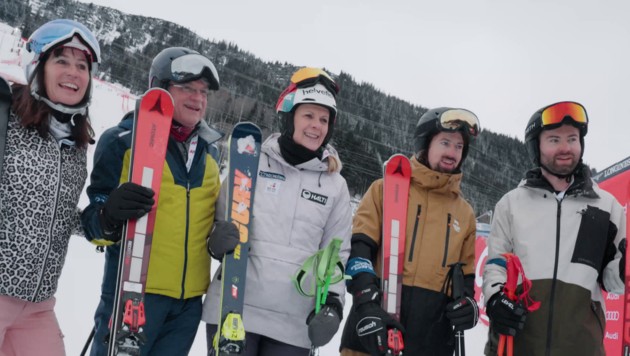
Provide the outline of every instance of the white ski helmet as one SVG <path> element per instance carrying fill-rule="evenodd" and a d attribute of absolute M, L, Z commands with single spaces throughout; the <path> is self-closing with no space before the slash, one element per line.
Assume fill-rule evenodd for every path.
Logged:
<path fill-rule="evenodd" d="M 100 47 L 96 38 L 92 32 L 81 23 L 67 19 L 57 19 L 46 23 L 33 32 L 26 43 L 26 49 L 23 53 L 22 64 L 24 68 L 26 80 L 30 87 L 31 95 L 36 99 L 44 102 L 50 107 L 63 113 L 85 115 L 91 98 L 92 88 L 92 78 L 97 72 L 101 58 Z M 46 60 L 53 49 L 63 45 L 84 51 L 87 55 L 90 68 L 90 79 L 85 98 L 78 104 L 74 106 L 68 106 L 52 102 L 47 98 L 39 93 L 37 74 L 41 71 L 40 64 Z"/>

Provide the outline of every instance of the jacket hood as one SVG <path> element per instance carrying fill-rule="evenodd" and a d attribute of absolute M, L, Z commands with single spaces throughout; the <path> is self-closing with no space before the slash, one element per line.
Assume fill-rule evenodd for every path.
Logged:
<path fill-rule="evenodd" d="M 460 186 L 462 177 L 462 173 L 443 173 L 432 170 L 418 161 L 415 156 L 410 159 L 412 170 L 411 184 L 417 185 L 425 189 L 447 193 L 451 193 L 458 196 L 461 196 L 461 190 Z"/>

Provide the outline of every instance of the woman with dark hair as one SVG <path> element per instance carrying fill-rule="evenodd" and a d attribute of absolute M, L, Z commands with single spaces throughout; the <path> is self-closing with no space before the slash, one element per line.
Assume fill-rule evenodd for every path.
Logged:
<path fill-rule="evenodd" d="M 88 144 L 93 142 L 88 110 L 92 89 L 92 78 L 100 61 L 100 48 L 93 34 L 83 25 L 71 20 L 60 19 L 48 22 L 33 32 L 26 45 L 26 54 L 23 60 L 27 85 L 14 84 L 12 101 L 8 121 L 5 151 L 0 179 L 0 291 L 0 355 L 65 355 L 63 337 L 54 312 L 55 299 L 54 295 L 65 259 L 70 235 L 81 228 L 76 207 L 87 176 L 86 155 Z"/>

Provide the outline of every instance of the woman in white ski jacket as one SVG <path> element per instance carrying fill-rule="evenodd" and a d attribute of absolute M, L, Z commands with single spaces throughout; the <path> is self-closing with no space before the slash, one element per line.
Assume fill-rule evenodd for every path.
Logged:
<path fill-rule="evenodd" d="M 263 143 L 256 185 L 256 194 L 253 211 L 254 216 L 250 236 L 251 248 L 248 261 L 243 321 L 246 331 L 245 355 L 293 356 L 308 355 L 312 343 L 327 343 L 336 332 L 343 313 L 344 283 L 331 285 L 326 304 L 318 316 L 324 313 L 332 323 L 310 322 L 319 318 L 313 317 L 314 299 L 299 295 L 291 279 L 307 258 L 328 245 L 333 238 L 343 239 L 340 254 L 341 260 L 345 265 L 350 249 L 351 213 L 349 194 L 345 179 L 340 175 L 341 163 L 335 150 L 329 143 L 337 113 L 335 99 L 338 88 L 330 76 L 320 69 L 304 68 L 295 73 L 288 88 L 281 94 L 277 107 L 283 132 L 273 134 Z M 212 350 L 212 340 L 217 329 L 221 282 L 215 277 L 209 288 L 202 319 L 207 323 L 208 348 Z M 226 186 L 223 185 L 217 208 L 220 212 L 225 210 Z"/>
<path fill-rule="evenodd" d="M 54 296 L 64 263 L 71 233 L 80 231 L 77 203 L 87 176 L 86 159 L 87 145 L 92 142 L 92 130 L 88 118 L 88 108 L 92 87 L 92 77 L 96 72 L 100 57 L 99 45 L 93 34 L 82 24 L 69 20 L 54 20 L 43 25 L 32 34 L 26 44 L 25 69 L 27 85 L 14 84 L 10 112 L 0 120 L 7 129 L 4 155 L 0 165 L 0 355 L 44 355 L 57 356 L 65 354 L 63 339 L 54 311 L 55 300 Z"/>

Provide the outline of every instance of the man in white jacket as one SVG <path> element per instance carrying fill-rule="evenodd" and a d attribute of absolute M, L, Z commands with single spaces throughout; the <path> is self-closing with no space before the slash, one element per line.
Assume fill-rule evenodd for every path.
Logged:
<path fill-rule="evenodd" d="M 590 170 L 582 161 L 584 150 L 584 140 L 588 127 L 588 116 L 583 106 L 574 102 L 559 102 L 540 109 L 532 116 L 525 130 L 525 139 L 529 155 L 536 167 L 528 172 L 519 186 L 505 195 L 497 204 L 491 232 L 488 241 L 489 256 L 484 273 L 483 290 L 491 328 L 485 355 L 497 355 L 497 334 L 514 336 L 514 355 L 605 355 L 603 343 L 605 323 L 605 314 L 602 288 L 614 293 L 623 293 L 624 289 L 626 220 L 624 210 L 611 194 L 600 189 L 590 177 Z M 521 302 L 511 302 L 503 292 L 506 276 L 504 253 L 513 253 L 521 259 L 525 275 L 533 282 L 529 297 L 541 302 L 540 309 L 529 313 Z"/>

